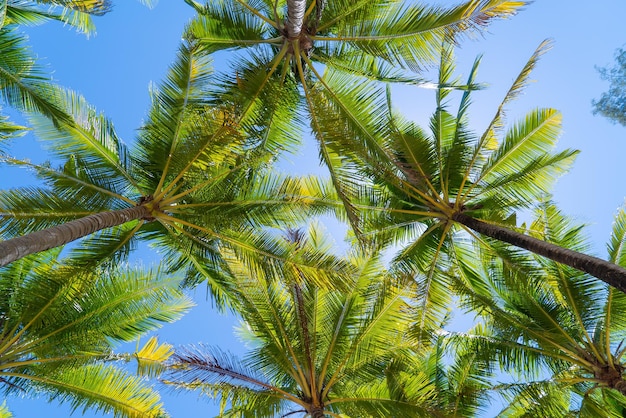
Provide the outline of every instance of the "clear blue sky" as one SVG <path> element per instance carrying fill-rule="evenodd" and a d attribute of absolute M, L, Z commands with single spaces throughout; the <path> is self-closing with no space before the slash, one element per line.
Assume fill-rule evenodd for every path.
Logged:
<path fill-rule="evenodd" d="M 478 79 L 489 84 L 489 89 L 475 94 L 472 115 L 476 130 L 481 131 L 494 113 L 500 99 L 527 59 L 544 38 L 554 39 L 554 48 L 542 58 L 532 78 L 537 80 L 511 108 L 509 122 L 535 107 L 553 107 L 563 112 L 564 132 L 560 142 L 560 148 L 574 148 L 582 150 L 573 170 L 559 181 L 554 197 L 563 211 L 588 224 L 597 255 L 605 256 L 605 246 L 615 211 L 624 203 L 626 170 L 626 129 L 591 114 L 591 100 L 598 97 L 608 87 L 599 78 L 594 66 L 612 64 L 614 50 L 626 43 L 623 20 L 626 15 L 626 3 L 622 0 L 605 0 L 597 3 L 552 0 L 537 1 L 513 19 L 493 24 L 483 38 L 462 42 L 457 70 L 466 75 L 476 54 L 484 54 Z M 193 15 L 182 0 L 163 0 L 152 11 L 133 0 L 118 0 L 113 12 L 96 20 L 98 34 L 89 39 L 52 22 L 29 31 L 34 49 L 54 70 L 54 77 L 63 85 L 77 90 L 113 120 L 120 136 L 130 143 L 149 106 L 148 86 L 152 82 L 159 82 L 174 57 L 185 22 Z M 198 305 L 190 315 L 158 333 L 164 339 L 175 344 L 205 342 L 229 349 L 239 347 L 232 335 L 233 319 L 216 316 L 205 299 L 203 289 L 199 289 L 196 296 Z M 418 120 L 424 120 L 433 110 L 433 92 L 412 87 L 400 92 L 396 102 L 405 113 Z M 193 394 L 186 396 L 171 396 L 165 392 L 164 399 L 172 417 L 212 416 L 215 412 L 210 403 Z M 17 418 L 40 416 L 66 417 L 68 410 L 53 403 L 28 399 L 9 399 L 8 403 Z M 19 179 L 0 176 L 0 186 L 5 188 L 18 183 Z M 29 144 L 18 151 L 37 159 Z"/>

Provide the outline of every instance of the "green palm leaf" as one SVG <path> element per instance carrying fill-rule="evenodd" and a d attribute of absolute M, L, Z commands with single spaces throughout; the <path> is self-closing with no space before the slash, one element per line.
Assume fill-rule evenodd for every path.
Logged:
<path fill-rule="evenodd" d="M 69 370 L 61 368 L 57 369 L 56 373 L 44 374 L 42 378 L 27 376 L 36 386 L 53 393 L 55 398 L 61 403 L 68 402 L 73 411 L 80 409 L 84 411 L 91 409 L 105 413 L 114 412 L 116 416 L 129 418 L 151 416 L 156 417 L 164 413 L 158 394 L 144 385 L 141 379 L 129 375 L 124 371 L 108 365 L 86 365 L 79 368 L 75 367 Z"/>
<path fill-rule="evenodd" d="M 56 123 L 70 120 L 58 102 L 60 89 L 52 85 L 42 68 L 35 62 L 22 34 L 16 29 L 11 27 L 0 29 L 0 70 L 0 94 L 3 100 L 10 105 L 22 110 L 30 112 L 38 112 L 50 118 Z"/>
<path fill-rule="evenodd" d="M 9 409 L 6 405 L 6 401 L 5 400 L 1 406 L 0 404 L 0 417 L 3 418 L 12 418 L 13 416 Z"/>
<path fill-rule="evenodd" d="M 0 152 L 4 148 L 5 144 L 1 143 L 4 141 L 8 141 L 9 139 L 18 137 L 24 134 L 27 128 L 23 126 L 17 125 L 9 121 L 9 118 L 0 114 Z"/>

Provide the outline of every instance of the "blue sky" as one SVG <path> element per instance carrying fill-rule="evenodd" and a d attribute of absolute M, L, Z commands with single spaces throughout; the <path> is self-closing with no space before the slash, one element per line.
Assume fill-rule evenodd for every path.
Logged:
<path fill-rule="evenodd" d="M 476 55 L 482 53 L 483 57 L 478 79 L 490 85 L 488 90 L 475 93 L 471 116 L 476 130 L 480 132 L 492 117 L 499 102 L 525 62 L 542 40 L 550 37 L 554 42 L 553 49 L 542 58 L 532 78 L 536 80 L 511 107 L 508 120 L 512 122 L 534 107 L 554 107 L 563 113 L 563 134 L 559 147 L 581 149 L 581 153 L 572 171 L 557 182 L 555 199 L 564 212 L 590 225 L 589 230 L 596 254 L 603 257 L 614 214 L 624 202 L 626 170 L 626 129 L 591 113 L 591 101 L 607 89 L 607 83 L 600 80 L 594 66 L 612 65 L 614 50 L 626 43 L 623 20 L 626 15 L 626 3 L 621 0 L 606 0 L 595 3 L 552 0 L 535 2 L 513 19 L 494 23 L 483 37 L 463 42 L 458 52 L 457 72 L 467 74 Z M 130 143 L 149 106 L 148 88 L 151 82 L 159 82 L 174 58 L 184 25 L 194 13 L 182 0 L 163 0 L 152 10 L 133 0 L 118 0 L 113 12 L 96 20 L 97 34 L 89 39 L 57 24 L 51 23 L 28 30 L 34 50 L 54 71 L 54 78 L 65 86 L 81 92 L 88 100 L 112 119 L 120 136 Z M 201 288 L 196 293 L 198 306 L 185 319 L 159 332 L 161 338 L 175 344 L 205 342 L 229 349 L 241 350 L 232 335 L 233 319 L 213 314 Z M 434 107 L 434 93 L 428 90 L 408 87 L 397 91 L 396 104 L 406 115 L 424 122 Z M 200 395 L 172 396 L 166 392 L 164 396 L 167 407 L 173 418 L 197 415 L 212 416 L 215 411 L 207 401 L 198 399 Z M 8 403 L 17 418 L 44 415 L 62 417 L 69 415 L 67 409 L 41 400 L 9 399 Z M 41 153 L 34 153 L 30 139 L 16 141 L 16 152 L 34 159 L 43 158 Z M 0 176 L 0 187 L 6 187 L 31 180 L 5 176 Z M 284 167 L 297 166 L 303 160 L 293 157 Z"/>

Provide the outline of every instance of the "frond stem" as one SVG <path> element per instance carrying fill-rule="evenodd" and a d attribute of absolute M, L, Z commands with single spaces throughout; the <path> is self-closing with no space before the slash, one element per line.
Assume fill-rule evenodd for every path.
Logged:
<path fill-rule="evenodd" d="M 277 23 L 273 21 L 261 13 L 260 11 L 249 5 L 246 1 L 242 0 L 234 0 L 242 6 L 247 9 L 253 14 L 265 22 L 273 27 L 278 30 L 280 29 Z"/>
<path fill-rule="evenodd" d="M 225 171 L 218 176 L 209 179 L 199 184 L 180 193 L 166 198 L 165 195 L 161 203 L 160 201 L 160 206 L 167 206 L 190 194 L 202 189 L 213 184 L 222 179 L 228 175 L 233 173 L 243 167 L 244 167 L 245 163 L 236 166 L 231 169 Z M 184 185 L 181 184 L 170 190 L 170 193 L 175 193 Z"/>
<path fill-rule="evenodd" d="M 193 51 L 189 48 L 189 63 L 187 71 L 183 102 L 178 112 L 176 119 L 176 125 L 174 130 L 169 152 L 159 180 L 159 182 L 153 194 L 155 195 L 155 200 L 161 200 L 156 198 L 163 186 L 175 151 L 178 145 L 179 137 L 181 133 L 183 116 L 185 114 L 193 78 L 194 66 L 193 59 L 194 55 Z"/>
<path fill-rule="evenodd" d="M 17 159 L 7 156 L 1 156 L 0 160 L 16 166 L 24 165 L 34 171 L 43 172 L 69 180 L 82 186 L 124 201 L 132 205 L 136 204 L 136 202 L 125 196 L 116 193 L 110 190 L 97 186 L 92 183 L 89 183 L 77 178 L 56 170 L 26 161 Z"/>

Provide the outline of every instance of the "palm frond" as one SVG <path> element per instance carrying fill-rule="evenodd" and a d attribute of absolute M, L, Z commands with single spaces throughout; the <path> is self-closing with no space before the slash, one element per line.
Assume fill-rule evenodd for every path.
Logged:
<path fill-rule="evenodd" d="M 539 109 L 527 114 L 526 118 L 508 131 L 504 141 L 501 145 L 489 158 L 478 180 L 487 182 L 494 177 L 509 174 L 519 170 L 523 165 L 544 154 L 554 146 L 560 132 L 561 114 L 551 109 Z"/>
<path fill-rule="evenodd" d="M 433 7 L 418 5 L 392 4 L 387 7 L 384 13 L 364 21 L 341 20 L 334 29 L 335 37 L 314 36 L 313 39 L 321 41 L 342 41 L 373 56 L 380 57 L 395 65 L 405 66 L 416 71 L 421 70 L 425 64 L 432 63 L 437 57 L 441 43 L 454 33 L 459 37 L 461 32 L 475 29 L 486 24 L 494 18 L 507 17 L 514 13 L 525 2 L 501 1 L 477 1 L 473 0 L 452 8 Z"/>
<path fill-rule="evenodd" d="M 170 169 L 171 159 L 182 152 L 179 147 L 184 146 L 183 139 L 191 133 L 185 122 L 188 114 L 201 103 L 205 85 L 212 72 L 209 58 L 199 56 L 194 48 L 188 45 L 181 45 L 176 60 L 170 68 L 169 72 L 164 82 L 152 92 L 152 103 L 148 118 L 141 130 L 138 138 L 135 156 L 136 165 L 140 167 L 145 178 L 144 182 L 150 181 L 155 184 L 149 183 L 143 186 L 151 191 L 158 190 L 157 183 L 162 185 Z"/>
<path fill-rule="evenodd" d="M 499 413 L 499 417 L 513 418 L 532 417 L 550 418 L 570 416 L 570 412 L 571 395 L 566 391 L 560 390 L 558 383 L 551 381 L 546 381 L 542 382 L 536 382 L 528 384 L 512 385 L 505 386 L 501 388 L 512 392 L 513 396 L 509 398 L 509 404 Z"/>
<path fill-rule="evenodd" d="M 109 201 L 106 196 L 98 195 L 93 195 L 81 202 L 80 197 L 71 190 L 66 190 L 60 195 L 52 195 L 48 189 L 42 188 L 24 188 L 0 192 L 0 212 L 3 218 L 1 229 L 2 233 L 10 236 L 14 236 L 32 232 L 74 219 L 95 213 L 100 209 L 104 209 Z M 77 205 L 76 202 L 80 202 L 85 205 Z"/>
<path fill-rule="evenodd" d="M 623 293 L 611 287 L 607 289 L 607 296 L 605 308 L 604 329 L 603 328 L 605 341 L 604 346 L 610 349 L 612 341 L 620 340 L 626 331 L 626 325 L 620 312 L 625 309 L 626 297 Z M 626 213 L 622 207 L 615 217 L 610 239 L 607 245 L 609 257 L 610 261 L 622 266 L 626 265 L 626 255 L 624 249 L 626 242 Z"/>
<path fill-rule="evenodd" d="M 6 399 L 1 406 L 0 404 L 0 418 L 13 418 L 13 415 L 10 410 L 6 404 Z"/>
<path fill-rule="evenodd" d="M 165 362 L 169 360 L 174 353 L 173 346 L 166 343 L 159 344 L 157 337 L 151 337 L 141 349 L 134 354 L 137 361 L 137 371 L 140 376 L 144 376 L 155 377 L 162 373 L 165 369 Z"/>
<path fill-rule="evenodd" d="M 136 418 L 148 416 L 159 416 L 165 413 L 158 393 L 146 385 L 144 381 L 110 365 L 86 365 L 82 367 L 68 369 L 60 368 L 54 373 L 40 373 L 36 376 L 27 376 L 35 385 L 51 393 L 55 399 L 61 403 L 68 402 L 72 410 L 84 410 L 91 409 L 105 413 L 112 412 L 121 417 Z"/>
<path fill-rule="evenodd" d="M 401 70 L 380 58 L 352 50 L 343 44 L 336 45 L 330 44 L 315 49 L 311 56 L 311 58 L 335 70 L 372 80 L 388 83 L 394 83 L 415 85 L 428 84 L 427 80 L 421 78 Z"/>
<path fill-rule="evenodd" d="M 40 113 L 51 119 L 55 123 L 68 122 L 72 120 L 64 110 L 59 99 L 64 93 L 62 89 L 51 83 L 49 77 L 41 66 L 37 64 L 22 34 L 17 29 L 13 28 L 3 28 L 0 32 L 0 77 L 0 95 L 6 103 L 23 111 Z"/>
<path fill-rule="evenodd" d="M 479 144 L 482 144 L 484 140 L 490 131 L 494 130 L 496 131 L 502 128 L 505 120 L 506 111 L 506 107 L 509 103 L 517 98 L 532 80 L 529 78 L 532 71 L 537 64 L 541 56 L 548 52 L 551 47 L 551 41 L 545 39 L 537 48 L 522 69 L 507 92 L 496 113 L 485 132 L 485 133 Z"/>
<path fill-rule="evenodd" d="M 119 226 L 99 231 L 81 240 L 76 247 L 69 248 L 67 256 L 68 263 L 77 266 L 82 266 L 84 267 L 97 265 L 104 266 L 114 266 L 126 262 L 130 253 L 136 248 L 139 230 L 144 226 L 144 221 L 132 221 Z"/>
<path fill-rule="evenodd" d="M 111 121 L 102 114 L 97 112 L 82 96 L 70 91 L 64 91 L 58 100 L 72 117 L 70 122 L 58 124 L 52 123 L 49 119 L 36 116 L 30 118 L 36 134 L 48 143 L 50 150 L 67 162 L 68 168 L 72 174 L 77 175 L 76 171 L 82 171 L 81 175 L 93 181 L 109 177 L 107 184 L 112 187 L 111 191 L 123 194 L 136 187 L 136 182 L 134 178 L 127 148 L 117 135 Z"/>
<path fill-rule="evenodd" d="M 6 12 L 8 23 L 13 23 L 21 25 L 28 25 L 39 24 L 49 20 L 56 20 L 73 27 L 78 31 L 88 35 L 92 34 L 95 30 L 95 26 L 92 20 L 91 16 L 104 14 L 111 10 L 111 3 L 107 0 L 84 0 L 58 1 L 52 0 L 36 1 L 8 0 Z"/>
<path fill-rule="evenodd" d="M 186 35 L 192 42 L 197 43 L 206 53 L 213 53 L 222 49 L 253 46 L 267 42 L 268 26 L 259 16 L 249 12 L 249 9 L 239 2 L 231 0 L 227 0 L 216 3 L 206 2 L 198 15 L 186 28 Z M 273 36 L 279 36 L 275 32 Z"/>
<path fill-rule="evenodd" d="M 257 391 L 261 390 L 274 392 L 274 396 L 295 401 L 294 397 L 267 381 L 265 377 L 247 367 L 235 357 L 214 347 L 203 345 L 189 346 L 182 350 L 178 350 L 172 357 L 172 361 L 168 368 L 168 372 L 165 379 L 166 383 L 173 385 L 187 386 L 210 385 L 225 383 L 238 386 Z"/>
<path fill-rule="evenodd" d="M 5 148 L 4 147 L 7 141 L 13 138 L 16 138 L 25 134 L 28 128 L 23 126 L 18 125 L 11 122 L 8 117 L 0 114 L 0 153 L 2 153 Z"/>

